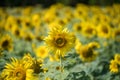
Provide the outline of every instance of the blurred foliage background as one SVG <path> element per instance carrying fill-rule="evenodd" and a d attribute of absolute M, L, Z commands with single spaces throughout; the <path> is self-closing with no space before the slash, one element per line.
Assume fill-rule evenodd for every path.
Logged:
<path fill-rule="evenodd" d="M 44 7 L 48 7 L 52 4 L 56 3 L 60 3 L 58 2 L 62 3 L 66 5 L 75 6 L 77 2 L 78 3 L 82 3 L 90 5 L 101 5 L 99 6 L 112 5 L 114 3 L 120 3 L 120 0 L 0 0 L 0 6 L 12 6 L 10 7 L 18 6 L 22 6 L 35 5 L 40 4 Z"/>

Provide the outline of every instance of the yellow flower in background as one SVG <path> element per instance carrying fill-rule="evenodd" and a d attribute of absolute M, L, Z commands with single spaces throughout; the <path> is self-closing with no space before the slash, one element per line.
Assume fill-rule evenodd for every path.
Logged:
<path fill-rule="evenodd" d="M 25 80 L 26 76 L 26 72 L 28 68 L 29 69 L 30 68 L 29 63 L 25 64 L 24 65 L 22 61 L 15 58 L 10 58 L 12 59 L 11 63 L 6 63 L 5 68 L 3 71 L 2 78 L 6 80 Z"/>
<path fill-rule="evenodd" d="M 46 47 L 47 46 L 39 46 L 39 47 L 35 49 L 35 53 L 37 57 L 45 59 L 43 58 L 46 58 L 48 55 L 48 51 Z"/>
<path fill-rule="evenodd" d="M 44 14 L 42 18 L 42 20 L 46 23 L 50 23 L 55 20 L 56 16 L 56 11 L 54 9 L 51 9 L 44 11 L 43 15 Z"/>
<path fill-rule="evenodd" d="M 35 37 L 32 32 L 31 32 L 28 30 L 23 30 L 23 32 L 21 34 L 22 38 L 27 41 L 32 41 Z"/>
<path fill-rule="evenodd" d="M 105 38 L 110 38 L 111 36 L 111 30 L 110 26 L 106 23 L 101 23 L 103 24 L 99 24 L 97 28 L 97 33 L 98 37 Z"/>
<path fill-rule="evenodd" d="M 27 17 L 22 16 L 21 18 L 22 22 L 21 21 L 22 28 L 26 29 L 24 30 L 28 29 L 28 30 L 34 27 L 34 25 L 33 27 L 31 21 L 30 17 L 25 16 Z"/>
<path fill-rule="evenodd" d="M 13 35 L 19 38 L 21 37 L 22 29 L 21 29 L 16 25 L 12 28 L 11 32 Z"/>
<path fill-rule="evenodd" d="M 95 27 L 93 23 L 90 23 L 86 22 L 86 25 L 85 23 L 84 27 L 82 31 L 83 35 L 89 38 L 93 37 L 96 33 Z"/>
<path fill-rule="evenodd" d="M 119 69 L 118 71 L 118 65 L 116 61 L 115 60 L 111 60 L 110 63 L 109 67 L 110 71 L 110 72 L 114 73 L 118 73 Z"/>
<path fill-rule="evenodd" d="M 81 33 L 84 27 L 83 28 L 84 24 L 82 21 L 81 23 L 77 23 L 73 24 L 73 30 L 76 32 Z"/>
<path fill-rule="evenodd" d="M 68 22 L 69 21 L 65 18 L 59 19 L 61 18 L 58 18 L 54 21 L 57 23 L 62 26 L 65 26 Z"/>
<path fill-rule="evenodd" d="M 80 55 L 80 59 L 83 61 L 87 62 L 91 62 L 91 61 L 95 60 L 98 54 L 97 52 L 96 52 L 92 49 L 87 46 L 82 46 L 84 47 L 81 47 Z"/>
<path fill-rule="evenodd" d="M 10 14 L 6 20 L 5 24 L 4 25 L 6 31 L 11 31 L 12 28 L 17 25 L 15 16 L 12 16 Z"/>
<path fill-rule="evenodd" d="M 96 43 L 90 43 L 86 45 L 80 45 L 76 46 L 76 52 L 80 55 L 80 59 L 83 61 L 87 62 L 91 62 L 91 61 L 95 60 L 98 54 L 98 52 L 93 49 L 98 46 L 96 44 Z"/>
<path fill-rule="evenodd" d="M 56 27 L 58 28 L 54 27 L 56 28 L 52 28 L 49 33 L 48 37 L 45 38 L 45 42 L 49 50 L 50 51 L 54 53 L 59 53 L 63 56 L 64 56 L 66 52 L 70 51 L 71 48 L 74 47 L 75 37 L 73 34 L 68 32 L 67 28 L 63 29 L 62 27 Z"/>
<path fill-rule="evenodd" d="M 120 65 L 120 54 L 115 54 L 114 59 L 116 62 L 116 63 Z"/>
<path fill-rule="evenodd" d="M 12 51 L 13 49 L 13 42 L 11 37 L 7 34 L 5 36 L 4 34 L 0 40 L 0 48 L 1 50 L 5 50 Z"/>
<path fill-rule="evenodd" d="M 41 23 L 40 14 L 36 13 L 37 14 L 33 14 L 32 17 L 32 25 L 36 27 L 39 27 Z"/>
<path fill-rule="evenodd" d="M 101 14 L 99 15 L 100 19 L 100 23 L 105 23 L 109 24 L 111 20 L 110 17 L 104 14 Z"/>
<path fill-rule="evenodd" d="M 22 9 L 22 14 L 25 16 L 27 16 L 31 14 L 33 8 L 30 6 L 26 7 Z"/>
<path fill-rule="evenodd" d="M 114 38 L 116 41 L 120 41 L 120 28 L 115 28 L 112 33 L 113 40 Z"/>
<path fill-rule="evenodd" d="M 82 4 L 78 4 L 74 12 L 74 14 L 75 18 L 83 20 L 85 20 L 88 15 L 88 10 L 87 6 L 85 6 Z"/>

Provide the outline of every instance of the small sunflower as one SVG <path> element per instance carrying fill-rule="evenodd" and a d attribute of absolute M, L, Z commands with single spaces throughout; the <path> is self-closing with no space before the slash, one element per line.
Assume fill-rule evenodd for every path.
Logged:
<path fill-rule="evenodd" d="M 70 50 L 74 45 L 75 40 L 75 36 L 72 34 L 68 32 L 67 28 L 63 29 L 62 27 L 57 28 L 59 27 L 55 27 L 54 29 L 53 27 L 49 33 L 48 37 L 45 38 L 45 41 L 49 50 L 54 52 L 55 53 L 61 52 L 60 53 L 63 57 L 64 55 L 64 54 Z"/>
<path fill-rule="evenodd" d="M 104 24 L 99 24 L 99 26 L 97 28 L 97 33 L 98 37 L 105 38 L 110 38 L 111 36 L 111 30 L 110 26 L 106 23 L 102 23 Z"/>
<path fill-rule="evenodd" d="M 120 41 L 120 28 L 115 28 L 112 35 L 113 39 L 117 40 L 115 41 Z"/>
<path fill-rule="evenodd" d="M 47 46 L 41 46 L 37 48 L 36 48 L 35 52 L 36 56 L 44 59 L 45 58 L 48 56 L 48 51 L 46 47 Z"/>
<path fill-rule="evenodd" d="M 7 34 L 3 36 L 2 37 L 0 40 L 0 49 L 2 50 L 6 50 L 11 51 L 13 49 L 12 38 Z"/>
<path fill-rule="evenodd" d="M 81 32 L 83 29 L 83 23 L 75 23 L 73 26 L 74 31 L 80 33 L 81 33 Z"/>
<path fill-rule="evenodd" d="M 22 33 L 20 28 L 16 25 L 16 27 L 15 25 L 12 29 L 12 34 L 17 37 L 21 37 L 21 33 Z"/>
<path fill-rule="evenodd" d="M 117 71 L 119 71 L 117 62 L 115 60 L 111 60 L 110 63 L 109 67 L 110 71 L 110 72 L 117 73 L 119 72 Z"/>
<path fill-rule="evenodd" d="M 95 26 L 94 27 L 93 23 L 86 23 L 84 26 L 83 30 L 82 31 L 83 35 L 89 38 L 93 37 L 96 33 Z"/>
<path fill-rule="evenodd" d="M 38 27 L 39 27 L 41 22 L 40 17 L 41 16 L 37 13 L 35 14 L 33 14 L 32 17 L 32 25 Z"/>
<path fill-rule="evenodd" d="M 76 51 L 80 56 L 81 60 L 86 62 L 90 62 L 96 59 L 96 58 L 98 54 L 98 53 L 93 49 L 97 47 L 97 45 L 93 43 L 90 43 L 86 45 L 80 45 L 76 46 Z"/>
<path fill-rule="evenodd" d="M 116 62 L 116 63 L 120 65 L 120 54 L 115 54 L 114 58 Z"/>
<path fill-rule="evenodd" d="M 21 33 L 22 38 L 26 40 L 24 41 L 32 41 L 35 37 L 32 32 L 26 30 L 22 30 L 24 31 Z"/>

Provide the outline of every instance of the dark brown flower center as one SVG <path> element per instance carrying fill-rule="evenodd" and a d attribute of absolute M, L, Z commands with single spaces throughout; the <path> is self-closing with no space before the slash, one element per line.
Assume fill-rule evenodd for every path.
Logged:
<path fill-rule="evenodd" d="M 115 34 L 115 36 L 120 36 L 120 31 L 116 31 Z"/>
<path fill-rule="evenodd" d="M 107 34 L 108 32 L 108 31 L 107 27 L 103 26 L 102 31 Z"/>
<path fill-rule="evenodd" d="M 57 47 L 62 47 L 66 44 L 66 40 L 64 38 L 60 37 L 56 39 L 55 38 L 55 43 Z"/>
<path fill-rule="evenodd" d="M 20 33 L 19 30 L 16 30 L 15 33 L 15 35 L 19 36 Z"/>
<path fill-rule="evenodd" d="M 92 56 L 93 54 L 93 50 L 91 48 L 86 51 L 85 52 L 83 55 L 84 57 L 88 58 Z"/>
<path fill-rule="evenodd" d="M 2 47 L 4 48 L 8 46 L 9 42 L 10 41 L 6 40 L 2 43 Z"/>
<path fill-rule="evenodd" d="M 80 31 L 81 30 L 81 26 L 77 26 L 77 30 Z"/>
<path fill-rule="evenodd" d="M 93 30 L 92 28 L 88 28 L 87 30 L 86 28 L 86 33 L 92 34 Z"/>
<path fill-rule="evenodd" d="M 25 71 L 20 68 L 21 69 L 18 69 L 13 73 L 15 77 L 17 77 L 21 80 L 25 80 L 26 75 Z"/>

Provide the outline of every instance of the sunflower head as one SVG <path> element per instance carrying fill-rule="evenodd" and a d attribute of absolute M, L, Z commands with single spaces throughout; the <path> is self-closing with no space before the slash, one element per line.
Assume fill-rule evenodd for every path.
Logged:
<path fill-rule="evenodd" d="M 110 63 L 109 67 L 110 71 L 110 72 L 114 73 L 118 73 L 118 71 L 119 71 L 117 62 L 115 60 L 111 60 Z"/>
<path fill-rule="evenodd" d="M 120 66 L 120 54 L 118 53 L 119 54 L 115 54 L 114 58 L 118 65 L 119 64 Z"/>
<path fill-rule="evenodd" d="M 49 33 L 48 37 L 45 38 L 45 41 L 49 50 L 54 52 L 55 53 L 59 51 L 60 51 L 61 55 L 63 53 L 64 56 L 64 52 L 65 53 L 71 49 L 74 45 L 75 40 L 75 36 L 73 34 L 69 33 L 67 29 L 66 28 L 64 29 L 61 27 L 54 27 L 56 28 L 52 28 Z"/>
<path fill-rule="evenodd" d="M 22 60 L 19 60 L 15 58 L 11 58 L 12 62 L 11 63 L 7 63 L 5 66 L 5 68 L 2 73 L 2 77 L 6 80 L 10 79 L 10 80 L 14 79 L 12 80 L 25 80 L 26 76 L 26 70 L 30 68 L 30 66 L 28 66 L 29 63 L 24 64 Z"/>
<path fill-rule="evenodd" d="M 4 35 L 4 37 L 3 35 L 0 41 L 0 49 L 5 50 L 11 51 L 13 48 L 12 42 L 12 38 L 8 35 Z"/>
<path fill-rule="evenodd" d="M 100 24 L 99 25 L 97 28 L 97 33 L 98 37 L 105 38 L 110 38 L 111 36 L 111 30 L 110 26 L 106 23 L 102 24 L 104 23 Z"/>
<path fill-rule="evenodd" d="M 112 35 L 113 39 L 117 40 L 115 41 L 120 41 L 120 28 L 115 28 Z"/>
<path fill-rule="evenodd" d="M 47 46 L 41 46 L 37 48 L 36 47 L 35 52 L 36 56 L 44 59 L 45 58 L 48 56 L 48 51 L 46 47 Z"/>
<path fill-rule="evenodd" d="M 96 51 L 95 52 L 93 47 L 92 47 L 88 44 L 89 45 L 84 45 L 80 46 L 77 50 L 77 52 L 80 56 L 81 60 L 86 62 L 90 62 L 96 59 L 96 57 L 98 53 Z"/>

